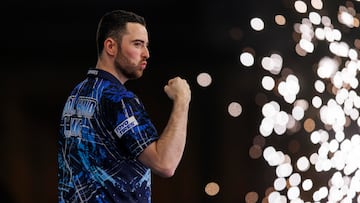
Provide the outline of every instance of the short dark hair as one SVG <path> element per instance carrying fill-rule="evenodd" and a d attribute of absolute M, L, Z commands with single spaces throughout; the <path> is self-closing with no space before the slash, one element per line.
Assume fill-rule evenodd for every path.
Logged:
<path fill-rule="evenodd" d="M 109 36 L 120 43 L 123 35 L 125 33 L 126 29 L 126 24 L 130 22 L 134 23 L 138 23 L 146 27 L 146 23 L 144 18 L 141 16 L 133 12 L 122 10 L 115 10 L 107 13 L 101 18 L 98 24 L 97 33 L 96 35 L 97 51 L 99 57 L 100 55 L 103 50 L 104 46 L 104 42 Z"/>

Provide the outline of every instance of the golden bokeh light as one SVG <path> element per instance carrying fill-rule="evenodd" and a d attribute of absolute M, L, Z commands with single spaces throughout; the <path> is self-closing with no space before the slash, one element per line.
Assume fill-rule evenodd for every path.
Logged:
<path fill-rule="evenodd" d="M 214 196 L 218 194 L 220 189 L 219 185 L 215 182 L 209 182 L 205 187 L 205 191 L 207 195 L 212 196 Z"/>
<path fill-rule="evenodd" d="M 309 118 L 305 120 L 304 123 L 304 128 L 306 132 L 311 133 L 313 130 L 314 132 L 314 130 L 316 126 L 315 125 L 315 121 L 311 118 Z"/>
<path fill-rule="evenodd" d="M 256 203 L 258 201 L 259 197 L 258 193 L 251 191 L 253 192 L 248 192 L 245 197 L 245 202 L 248 203 Z"/>

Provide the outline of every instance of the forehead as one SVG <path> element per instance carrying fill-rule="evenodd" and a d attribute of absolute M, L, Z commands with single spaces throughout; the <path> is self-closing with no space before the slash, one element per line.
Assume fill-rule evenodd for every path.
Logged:
<path fill-rule="evenodd" d="M 148 40 L 148 33 L 146 27 L 138 23 L 127 23 L 126 26 L 126 30 L 127 30 L 123 37 L 125 37 L 133 39 L 139 39 L 143 40 L 147 42 Z"/>

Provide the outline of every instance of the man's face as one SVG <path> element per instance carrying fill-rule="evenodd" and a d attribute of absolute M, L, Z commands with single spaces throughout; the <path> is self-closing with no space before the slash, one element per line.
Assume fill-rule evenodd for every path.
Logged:
<path fill-rule="evenodd" d="M 127 33 L 123 37 L 120 45 L 118 45 L 118 52 L 114 64 L 117 70 L 121 72 L 127 79 L 136 79 L 142 76 L 144 70 L 147 64 L 147 60 L 150 56 L 149 57 L 148 42 L 148 34 L 146 29 L 143 25 L 136 23 L 127 23 Z"/>

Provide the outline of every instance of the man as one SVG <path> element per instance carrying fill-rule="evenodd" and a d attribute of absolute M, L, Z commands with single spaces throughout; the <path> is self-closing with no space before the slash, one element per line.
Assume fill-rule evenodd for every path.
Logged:
<path fill-rule="evenodd" d="M 169 98 L 173 100 L 173 107 L 167 124 L 159 136 L 140 100 L 131 92 L 125 88 L 124 83 L 128 80 L 140 78 L 146 66 L 149 55 L 148 45 L 149 41 L 145 22 L 143 18 L 132 12 L 117 10 L 108 13 L 103 16 L 99 23 L 97 32 L 98 60 L 95 68 L 88 71 L 87 78 L 76 86 L 68 98 L 63 111 L 60 128 L 58 159 L 59 168 L 58 175 L 59 180 L 58 189 L 59 202 L 128 202 L 147 203 L 151 202 L 151 171 L 163 177 L 172 177 L 182 157 L 186 139 L 189 104 L 191 99 L 191 92 L 189 86 L 185 80 L 178 77 L 169 80 L 164 89 Z"/>

